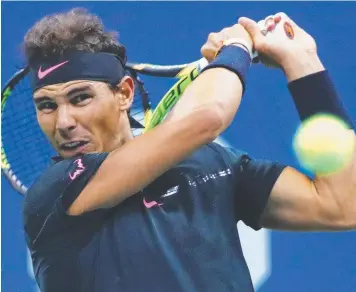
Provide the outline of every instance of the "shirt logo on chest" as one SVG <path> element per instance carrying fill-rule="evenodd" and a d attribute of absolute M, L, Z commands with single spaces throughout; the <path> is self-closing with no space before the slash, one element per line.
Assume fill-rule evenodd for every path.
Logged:
<path fill-rule="evenodd" d="M 143 203 L 146 208 L 149 209 L 156 206 L 160 206 L 164 204 L 160 200 L 160 202 L 154 201 L 150 201 L 148 202 L 144 196 L 143 200 Z M 175 194 L 178 193 L 179 189 L 179 185 L 173 187 L 168 190 L 167 191 L 164 195 L 160 196 L 160 199 L 163 199 L 164 198 Z"/>

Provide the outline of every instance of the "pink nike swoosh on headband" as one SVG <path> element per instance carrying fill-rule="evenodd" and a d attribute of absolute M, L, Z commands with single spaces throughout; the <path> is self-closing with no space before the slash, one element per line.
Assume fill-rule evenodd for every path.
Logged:
<path fill-rule="evenodd" d="M 43 72 L 41 66 L 38 71 L 38 78 L 41 79 L 42 79 L 50 73 L 58 68 L 62 66 L 68 62 L 70 61 L 67 61 L 69 60 L 65 61 L 49 68 L 44 71 Z"/>

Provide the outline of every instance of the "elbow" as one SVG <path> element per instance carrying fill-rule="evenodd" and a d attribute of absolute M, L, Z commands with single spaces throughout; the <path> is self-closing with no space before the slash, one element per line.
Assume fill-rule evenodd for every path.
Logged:
<path fill-rule="evenodd" d="M 333 221 L 329 220 L 329 224 L 327 224 L 331 227 L 327 229 L 329 229 L 337 231 L 347 231 L 356 230 L 356 222 L 355 218 L 350 218 L 342 215 L 337 218 L 333 218 Z"/>
<path fill-rule="evenodd" d="M 339 231 L 356 230 L 356 219 L 354 211 L 356 206 L 353 204 L 346 204 L 342 206 L 335 204 L 333 206 L 328 208 L 324 208 L 324 211 L 321 218 L 324 218 L 325 224 L 328 228 L 326 229 L 331 230 Z"/>
<path fill-rule="evenodd" d="M 198 133 L 205 137 L 206 143 L 209 143 L 215 140 L 226 128 L 226 122 L 223 114 L 219 107 L 215 105 L 208 105 L 201 108 L 197 109 L 193 115 L 198 119 L 194 121 L 194 127 L 200 132 Z"/>
<path fill-rule="evenodd" d="M 227 127 L 230 124 L 223 111 L 223 107 L 215 102 L 210 102 L 204 104 L 189 106 L 191 107 L 182 107 L 178 109 L 174 109 L 172 113 L 165 121 L 165 123 L 172 123 L 172 127 L 178 131 L 173 135 L 175 136 L 179 135 L 181 139 L 188 139 L 193 141 L 197 141 L 202 144 L 206 144 L 214 141 Z M 174 124 L 178 126 L 173 126 Z"/>
<path fill-rule="evenodd" d="M 207 107 L 206 112 L 206 121 L 209 121 L 208 125 L 210 130 L 211 130 L 211 137 L 213 140 L 217 138 L 220 134 L 228 128 L 232 121 L 235 114 L 231 114 L 231 110 L 230 109 L 226 109 L 226 107 L 223 103 L 217 102 L 212 105 Z M 232 112 L 235 113 L 235 111 Z"/>
<path fill-rule="evenodd" d="M 356 222 L 355 213 L 353 212 L 355 209 L 352 210 L 348 208 L 341 211 L 340 209 L 339 214 L 335 220 L 334 223 L 335 224 L 337 229 L 340 230 L 348 231 L 349 230 L 356 230 Z"/>

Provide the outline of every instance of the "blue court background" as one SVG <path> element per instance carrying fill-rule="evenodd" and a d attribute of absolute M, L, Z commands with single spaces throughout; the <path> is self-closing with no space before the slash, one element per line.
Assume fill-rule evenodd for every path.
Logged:
<path fill-rule="evenodd" d="M 341 3 L 333 2 L 202 2 L 103 2 L 2 2 L 2 84 L 15 72 L 16 66 L 22 64 L 20 45 L 24 35 L 34 22 L 46 14 L 65 11 L 74 7 L 84 7 L 103 18 L 107 28 L 120 31 L 120 40 L 127 46 L 129 60 L 163 64 L 182 63 L 200 58 L 200 48 L 209 33 L 220 30 L 225 26 L 233 24 L 239 16 L 247 16 L 257 20 L 276 12 L 283 11 L 290 15 L 296 22 L 315 37 L 322 60 L 333 76 L 336 85 L 352 117 L 356 122 L 356 63 L 354 56 L 356 41 L 356 27 L 354 21 L 356 10 L 356 3 L 346 2 Z M 298 292 L 356 292 L 356 232 L 330 233 L 308 233 L 272 232 L 272 274 L 259 291 L 264 292 L 277 292 L 281 291 Z M 249 74 L 247 90 L 241 107 L 233 124 L 223 136 L 234 146 L 246 150 L 254 157 L 273 159 L 298 167 L 291 148 L 291 139 L 299 121 L 293 104 L 286 88 L 286 82 L 281 72 L 267 69 L 258 64 L 252 68 Z M 6 180 L 2 180 L 2 292 L 33 291 L 34 284 L 27 275 L 26 252 L 20 214 L 22 199 L 12 191 Z M 156 102 L 172 82 L 148 78 L 145 83 Z"/>

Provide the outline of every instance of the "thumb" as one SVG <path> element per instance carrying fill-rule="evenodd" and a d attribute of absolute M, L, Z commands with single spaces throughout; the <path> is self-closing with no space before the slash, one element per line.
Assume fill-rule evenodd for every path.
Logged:
<path fill-rule="evenodd" d="M 262 34 L 260 26 L 259 27 L 258 23 L 251 19 L 246 17 L 240 17 L 238 21 L 239 24 L 244 27 L 244 28 L 250 35 L 255 45 L 263 40 L 263 34 Z"/>

